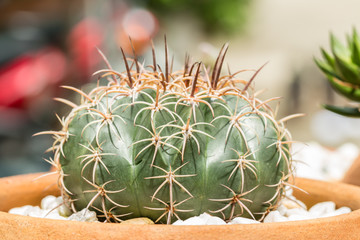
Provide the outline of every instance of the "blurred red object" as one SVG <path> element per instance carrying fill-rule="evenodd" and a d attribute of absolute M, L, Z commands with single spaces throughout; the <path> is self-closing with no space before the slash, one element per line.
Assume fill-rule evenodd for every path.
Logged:
<path fill-rule="evenodd" d="M 104 39 L 104 32 L 103 28 L 97 19 L 87 18 L 82 20 L 73 27 L 69 35 L 68 42 L 69 49 L 71 57 L 72 74 L 77 75 L 83 80 L 87 81 L 95 70 L 97 65 L 102 59 L 96 48 L 97 47 L 101 49 Z"/>
<path fill-rule="evenodd" d="M 0 68 L 0 107 L 24 108 L 26 101 L 39 95 L 46 91 L 49 87 L 54 86 L 64 78 L 67 68 L 66 57 L 59 49 L 52 47 L 46 47 L 46 48 L 30 53 L 23 54 Z"/>
<path fill-rule="evenodd" d="M 129 10 L 124 14 L 120 20 L 116 30 L 116 40 L 118 45 L 123 48 L 124 52 L 129 55 L 133 55 L 133 52 L 131 44 L 132 43 L 136 55 L 142 55 L 146 49 L 150 45 L 151 39 L 155 36 L 158 31 L 158 21 L 154 15 L 150 11 L 143 9 L 138 8 Z M 131 42 L 129 41 L 131 37 Z"/>

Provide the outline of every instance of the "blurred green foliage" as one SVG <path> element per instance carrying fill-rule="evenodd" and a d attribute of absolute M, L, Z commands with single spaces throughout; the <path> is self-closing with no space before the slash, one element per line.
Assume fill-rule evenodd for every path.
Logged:
<path fill-rule="evenodd" d="M 219 32 L 229 34 L 240 31 L 242 30 L 247 18 L 249 10 L 250 0 L 195 0 L 197 1 L 189 0 L 136 0 L 135 2 L 141 6 L 145 7 L 153 12 L 160 20 L 164 20 L 168 17 L 170 17 L 175 13 L 190 14 L 198 19 L 203 25 L 205 32 L 210 33 Z"/>

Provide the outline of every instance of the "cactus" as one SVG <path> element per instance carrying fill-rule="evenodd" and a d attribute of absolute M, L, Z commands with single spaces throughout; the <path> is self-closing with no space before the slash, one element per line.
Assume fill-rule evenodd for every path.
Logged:
<path fill-rule="evenodd" d="M 317 65 L 327 77 L 330 84 L 335 91 L 352 101 L 360 102 L 360 39 L 355 29 L 354 28 L 352 36 L 348 36 L 348 46 L 344 46 L 332 33 L 330 36 L 330 42 L 332 55 L 321 48 L 323 60 L 318 59 L 314 59 Z M 360 112 L 358 107 L 342 107 L 324 104 L 324 107 L 329 110 L 338 114 L 351 117 L 360 117 Z"/>
<path fill-rule="evenodd" d="M 224 45 L 211 71 L 200 62 L 191 65 L 187 57 L 183 70 L 172 72 L 168 59 L 167 46 L 165 42 L 165 72 L 156 63 L 155 51 L 153 47 L 153 65 L 146 69 L 136 58 L 128 60 L 122 51 L 126 71 L 118 72 L 113 69 L 104 56 L 107 68 L 99 71 L 94 74 L 106 80 L 106 84 L 97 86 L 88 93 L 72 87 L 64 87 L 73 90 L 81 95 L 81 104 L 76 104 L 64 99 L 57 99 L 72 107 L 70 114 L 62 118 L 58 117 L 62 125 L 61 131 L 47 131 L 39 134 L 53 134 L 55 140 L 52 148 L 55 158 L 48 160 L 58 168 L 60 186 L 64 197 L 75 212 L 85 208 L 96 211 L 99 217 L 107 222 L 120 222 L 128 218 L 147 217 L 159 223 L 171 223 L 178 219 L 185 219 L 205 212 L 230 220 L 238 216 L 261 220 L 270 211 L 275 208 L 284 196 L 285 187 L 292 185 L 287 181 L 291 178 L 293 169 L 290 148 L 292 142 L 289 131 L 285 127 L 285 123 L 291 116 L 277 121 L 269 103 L 279 98 L 272 98 L 265 101 L 258 100 L 253 92 L 251 83 L 262 67 L 255 71 L 251 79 L 246 81 L 236 77 L 242 71 L 222 75 L 221 71 L 228 44 Z"/>

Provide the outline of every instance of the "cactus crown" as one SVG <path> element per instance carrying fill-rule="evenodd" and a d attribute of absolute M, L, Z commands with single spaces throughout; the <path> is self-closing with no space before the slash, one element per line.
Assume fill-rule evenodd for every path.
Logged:
<path fill-rule="evenodd" d="M 284 194 L 284 190 L 292 173 L 292 159 L 290 153 L 291 137 L 284 124 L 291 116 L 278 121 L 269 105 L 277 97 L 262 101 L 250 93 L 251 83 L 261 68 L 255 72 L 250 80 L 246 81 L 236 77 L 241 71 L 221 76 L 221 71 L 228 45 L 224 45 L 211 71 L 200 62 L 191 65 L 187 56 L 183 70 L 172 72 L 168 59 L 167 47 L 165 42 L 165 66 L 163 70 L 157 64 L 153 48 L 153 65 L 146 69 L 136 58 L 128 60 L 122 51 L 126 72 L 116 72 L 106 60 L 107 68 L 94 73 L 109 81 L 105 86 L 96 86 L 89 94 L 72 87 L 64 87 L 75 91 L 81 95 L 81 101 L 79 105 L 63 99 L 58 99 L 72 107 L 70 114 L 60 119 L 63 130 L 43 132 L 53 134 L 55 139 L 52 149 L 56 152 L 51 163 L 57 167 L 60 174 L 59 182 L 63 195 L 69 202 L 74 211 L 86 208 L 97 211 L 99 217 L 108 222 L 119 222 L 125 219 L 142 216 L 148 217 L 159 223 L 170 223 L 177 219 L 184 219 L 205 212 L 230 220 L 237 216 L 261 219 L 271 210 L 275 208 Z"/>
<path fill-rule="evenodd" d="M 323 60 L 318 59 L 314 59 L 317 65 L 327 77 L 329 82 L 333 89 L 345 97 L 353 101 L 360 102 L 360 39 L 355 29 L 354 28 L 352 36 L 347 36 L 348 44 L 346 47 L 332 34 L 330 36 L 331 53 L 327 53 L 322 47 L 321 50 Z M 345 116 L 356 117 L 360 117 L 359 108 L 345 107 L 341 107 L 325 104 L 324 107 L 331 111 Z"/>

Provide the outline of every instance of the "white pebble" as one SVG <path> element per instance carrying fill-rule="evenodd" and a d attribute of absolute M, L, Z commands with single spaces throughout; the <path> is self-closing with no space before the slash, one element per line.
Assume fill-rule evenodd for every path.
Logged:
<path fill-rule="evenodd" d="M 80 211 L 72 214 L 68 219 L 68 220 L 84 222 L 94 222 L 98 221 L 97 216 L 96 218 L 96 213 L 93 211 L 89 211 L 88 209 L 84 209 Z"/>
<path fill-rule="evenodd" d="M 72 211 L 65 205 L 62 197 L 57 197 L 50 195 L 42 199 L 40 206 L 41 206 L 41 209 L 51 211 L 50 217 L 51 216 L 52 216 L 57 219 L 64 219 L 64 217 L 69 217 L 72 213 Z M 46 214 L 49 215 L 49 213 Z M 47 216 L 46 216 L 47 218 L 49 217 Z"/>
<path fill-rule="evenodd" d="M 207 213 L 204 213 L 198 216 L 189 218 L 183 221 L 181 220 L 176 221 L 173 225 L 223 225 L 227 223 L 219 217 L 211 216 L 211 215 Z"/>
<path fill-rule="evenodd" d="M 290 215 L 287 219 L 289 221 L 294 221 L 305 220 L 312 219 L 312 217 L 308 214 L 294 214 Z"/>
<path fill-rule="evenodd" d="M 309 212 L 306 210 L 302 208 L 293 208 L 291 209 L 287 209 L 286 214 L 285 212 L 285 216 L 289 217 L 293 215 L 298 215 L 302 216 L 309 215 Z"/>
<path fill-rule="evenodd" d="M 32 207 L 28 212 L 27 216 L 35 217 L 44 218 L 46 214 L 49 211 L 44 212 L 46 211 L 39 208 L 41 207 L 36 206 L 34 207 Z"/>
<path fill-rule="evenodd" d="M 215 216 L 211 216 L 211 215 L 207 213 L 204 213 L 199 216 L 205 223 L 205 225 L 221 225 L 226 224 L 226 222 L 220 218 Z"/>
<path fill-rule="evenodd" d="M 265 217 L 263 222 L 265 223 L 272 222 L 282 222 L 287 221 L 287 217 L 282 216 L 279 211 L 275 210 L 276 211 L 272 211 Z"/>
<path fill-rule="evenodd" d="M 73 213 L 71 209 L 65 204 L 62 198 L 63 197 L 58 197 L 56 201 L 59 203 L 59 207 L 57 209 L 59 215 L 64 217 L 68 217 Z"/>
<path fill-rule="evenodd" d="M 209 214 L 205 212 L 205 213 L 200 214 L 198 217 L 200 218 L 205 222 L 212 218 L 213 217 Z"/>
<path fill-rule="evenodd" d="M 259 223 L 261 222 L 252 219 L 240 217 L 237 217 L 235 218 L 227 224 L 250 224 Z"/>
<path fill-rule="evenodd" d="M 351 211 L 351 209 L 347 207 L 342 207 L 332 212 L 330 212 L 328 213 L 323 215 L 323 217 L 328 217 L 337 216 L 343 214 L 350 213 Z"/>
<path fill-rule="evenodd" d="M 63 205 L 59 206 L 57 210 L 59 215 L 65 217 L 69 217 L 72 213 L 72 212 L 64 203 Z"/>
<path fill-rule="evenodd" d="M 182 224 L 185 222 L 182 220 L 178 220 L 176 221 L 171 225 L 184 225 L 186 224 Z"/>
<path fill-rule="evenodd" d="M 283 206 L 287 208 L 287 209 L 300 208 L 307 209 L 307 207 L 304 203 L 294 197 L 295 196 L 290 195 L 285 195 L 288 197 L 281 201 L 281 205 L 279 206 Z"/>
<path fill-rule="evenodd" d="M 284 204 L 282 204 L 275 210 L 279 211 L 280 215 L 285 215 L 288 209 Z"/>
<path fill-rule="evenodd" d="M 45 213 L 43 216 L 45 218 L 52 219 L 57 219 L 64 220 L 68 219 L 64 217 L 59 215 L 57 211 L 56 212 L 56 208 L 55 210 L 49 212 L 47 209 Z"/>
<path fill-rule="evenodd" d="M 309 209 L 309 213 L 315 216 L 319 216 L 332 212 L 336 211 L 335 210 L 335 203 L 330 201 L 326 201 L 328 202 L 324 202 L 318 203 L 313 206 Z"/>
<path fill-rule="evenodd" d="M 205 225 L 205 221 L 201 218 L 198 216 L 194 217 L 191 217 L 181 222 L 179 222 L 175 225 Z"/>
<path fill-rule="evenodd" d="M 42 209 L 46 210 L 50 210 L 55 209 L 59 205 L 57 201 L 56 202 L 57 198 L 54 196 L 51 195 L 47 196 L 41 200 L 41 204 L 40 205 Z"/>
<path fill-rule="evenodd" d="M 19 207 L 10 209 L 9 212 L 9 213 L 14 214 L 28 216 L 28 212 L 30 212 L 33 207 L 34 206 L 27 205 L 25 206 Z"/>
<path fill-rule="evenodd" d="M 16 208 L 9 210 L 9 213 L 14 214 L 26 216 L 36 217 L 40 218 L 59 219 L 65 220 L 66 218 L 59 216 L 59 215 L 56 210 L 50 211 L 52 210 L 48 210 L 40 209 L 40 207 L 27 205 L 22 207 Z"/>

